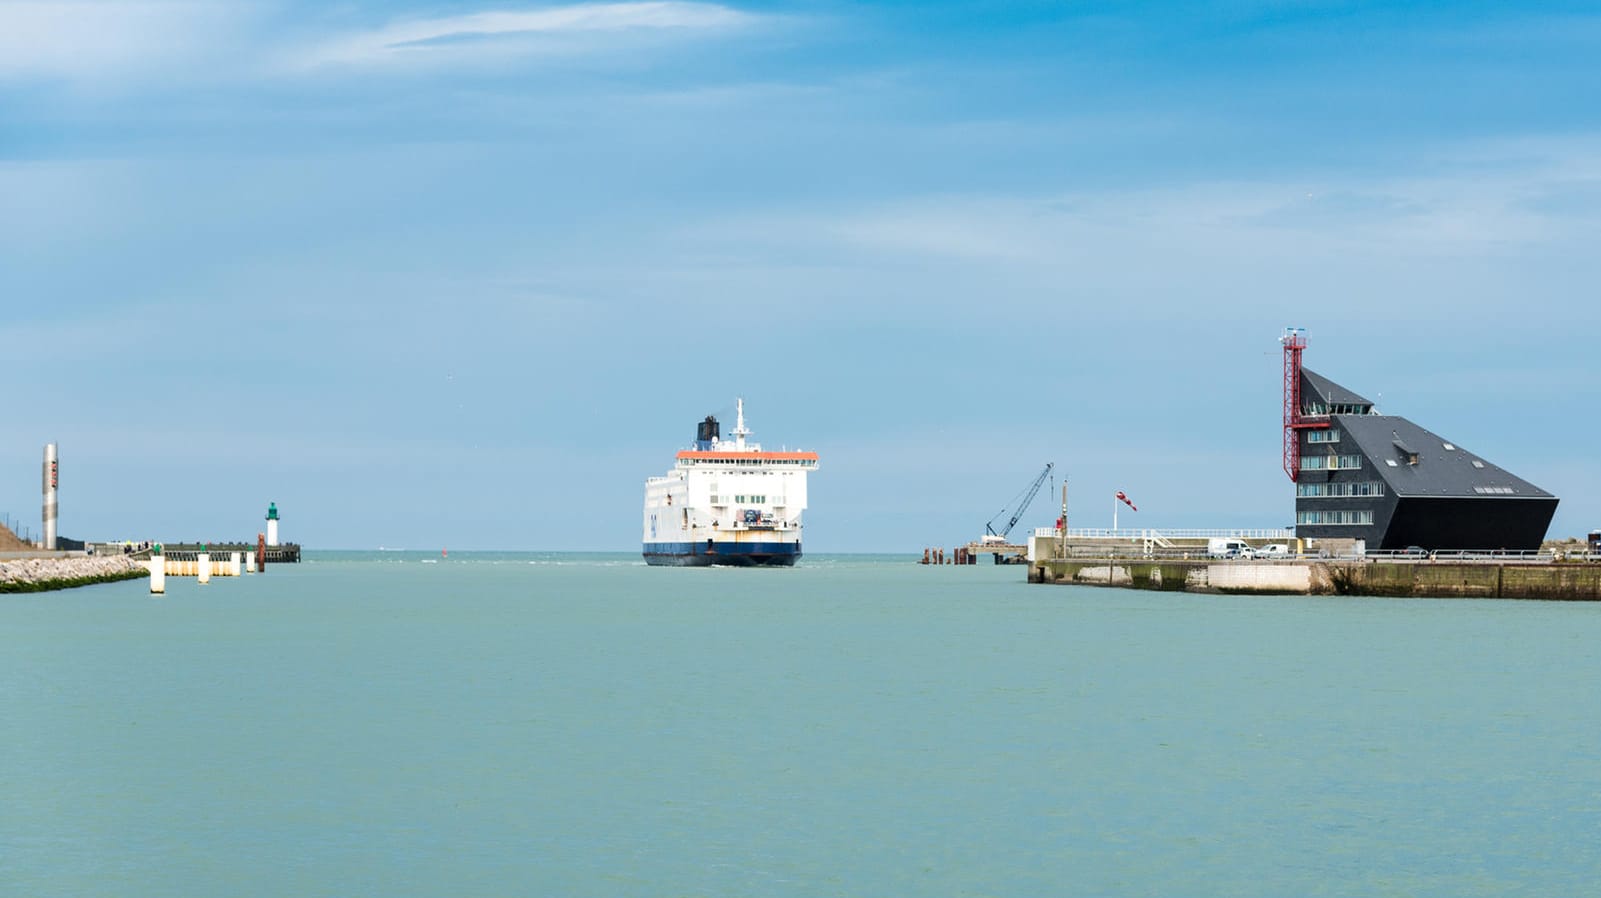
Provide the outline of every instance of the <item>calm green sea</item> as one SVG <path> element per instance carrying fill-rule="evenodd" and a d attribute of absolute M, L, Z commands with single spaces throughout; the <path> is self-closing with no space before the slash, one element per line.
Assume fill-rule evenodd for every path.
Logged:
<path fill-rule="evenodd" d="M 647 569 L 633 555 L 313 554 L 307 563 L 206 585 L 171 577 L 163 599 L 138 582 L 0 598 L 0 896 L 1049 896 L 1582 896 L 1601 890 L 1601 605 L 1495 601 L 1209 597 L 1025 584 L 1021 567 L 922 567 L 905 558 L 809 557 L 793 570 Z"/>

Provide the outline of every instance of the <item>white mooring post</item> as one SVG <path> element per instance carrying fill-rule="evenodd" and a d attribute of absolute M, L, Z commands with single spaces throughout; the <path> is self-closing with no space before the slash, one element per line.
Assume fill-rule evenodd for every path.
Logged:
<path fill-rule="evenodd" d="M 208 584 L 210 579 L 211 569 L 210 556 L 208 552 L 202 552 L 198 554 L 197 569 L 197 579 L 199 584 Z"/>
<path fill-rule="evenodd" d="M 165 591 L 165 560 L 162 554 L 152 554 L 148 561 L 150 580 L 150 594 L 155 595 L 162 595 Z"/>
<path fill-rule="evenodd" d="M 243 552 L 244 558 L 244 569 L 247 574 L 253 574 L 257 572 L 256 567 L 255 554 L 249 551 Z"/>
<path fill-rule="evenodd" d="M 230 576 L 237 577 L 241 575 L 241 553 L 237 551 L 231 553 L 229 564 L 230 568 Z"/>

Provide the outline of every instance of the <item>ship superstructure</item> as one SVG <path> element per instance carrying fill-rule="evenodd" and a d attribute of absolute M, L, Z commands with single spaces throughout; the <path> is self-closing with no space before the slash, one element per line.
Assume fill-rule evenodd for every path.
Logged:
<path fill-rule="evenodd" d="M 802 515 L 807 505 L 807 474 L 818 466 L 816 451 L 766 451 L 750 440 L 740 398 L 732 440 L 721 439 L 719 422 L 711 415 L 698 423 L 694 448 L 678 451 L 674 466 L 666 475 L 646 480 L 643 528 L 643 556 L 650 565 L 702 566 L 706 565 L 791 566 L 801 555 Z"/>

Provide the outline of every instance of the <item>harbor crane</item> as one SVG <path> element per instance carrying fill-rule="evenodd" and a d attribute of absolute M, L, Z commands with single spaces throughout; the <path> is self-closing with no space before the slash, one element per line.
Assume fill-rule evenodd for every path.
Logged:
<path fill-rule="evenodd" d="M 1002 529 L 998 533 L 994 528 L 995 522 L 1007 512 L 1005 507 L 986 523 L 986 533 L 980 541 L 987 544 L 1004 544 L 1012 530 L 1037 494 L 1054 467 L 1054 463 L 1048 463 L 1021 495 L 1021 501 L 1016 503 L 1016 509 Z"/>

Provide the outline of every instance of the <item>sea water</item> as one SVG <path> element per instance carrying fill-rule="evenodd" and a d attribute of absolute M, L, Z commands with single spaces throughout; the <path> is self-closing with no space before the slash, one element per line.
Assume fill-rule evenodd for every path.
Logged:
<path fill-rule="evenodd" d="M 1022 567 L 923 567 L 903 558 L 808 557 L 792 570 L 645 568 L 636 556 L 310 552 L 307 562 L 207 584 L 170 577 L 165 598 L 136 582 L 0 599 L 0 894 L 21 896 L 548 895 L 558 896 L 1589 895 L 1601 887 L 1601 605 L 1532 602 L 1205 596 L 1026 584 Z"/>

